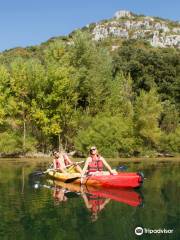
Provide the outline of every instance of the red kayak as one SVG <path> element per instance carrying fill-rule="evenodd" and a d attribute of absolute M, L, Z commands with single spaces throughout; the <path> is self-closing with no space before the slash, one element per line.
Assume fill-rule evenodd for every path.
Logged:
<path fill-rule="evenodd" d="M 82 184 L 89 186 L 98 187 L 117 188 L 135 188 L 140 187 L 143 182 L 143 178 L 142 174 L 138 173 L 126 173 L 122 172 L 124 173 L 119 173 L 115 175 L 110 175 L 90 176 L 83 178 Z M 67 183 L 67 179 L 69 183 L 72 182 L 73 184 L 77 184 L 80 185 L 81 183 L 81 179 L 80 174 L 76 173 L 70 174 L 66 174 L 58 172 L 53 170 L 48 170 L 48 175 L 55 179 L 62 181 Z"/>
<path fill-rule="evenodd" d="M 110 188 L 124 188 L 122 187 L 131 188 L 135 188 L 140 187 L 143 181 L 143 178 L 141 174 L 137 173 L 120 173 L 116 175 L 98 176 L 93 176 L 87 177 L 87 179 L 84 184 L 95 186 L 100 186 Z"/>

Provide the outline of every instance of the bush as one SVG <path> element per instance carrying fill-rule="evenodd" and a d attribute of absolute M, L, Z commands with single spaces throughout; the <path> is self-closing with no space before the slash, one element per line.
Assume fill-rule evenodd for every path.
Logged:
<path fill-rule="evenodd" d="M 95 145 L 101 153 L 107 157 L 110 156 L 119 156 L 123 155 L 127 156 L 132 154 L 133 152 L 135 141 L 134 142 L 132 123 L 128 120 L 119 115 L 113 116 L 103 115 L 96 116 L 89 126 L 85 129 L 80 130 L 75 140 L 75 145 L 77 149 L 84 153 L 87 153 L 91 145 Z"/>
<path fill-rule="evenodd" d="M 22 142 L 20 136 L 19 136 L 14 133 L 4 132 L 5 133 L 0 133 L 0 153 L 8 154 L 12 154 L 12 153 L 14 154 L 22 152 Z"/>
<path fill-rule="evenodd" d="M 162 136 L 161 141 L 161 151 L 163 152 L 174 153 L 172 152 L 179 153 L 180 147 L 180 126 L 176 128 L 175 132 L 169 134 L 165 134 L 165 132 Z"/>
<path fill-rule="evenodd" d="M 0 133 L 0 153 L 3 154 L 16 154 L 28 152 L 32 152 L 36 151 L 36 147 L 37 141 L 32 137 L 27 137 L 26 140 L 25 148 L 23 150 L 22 136 L 18 135 L 17 133 L 7 132 L 2 132 L 4 133 Z"/>

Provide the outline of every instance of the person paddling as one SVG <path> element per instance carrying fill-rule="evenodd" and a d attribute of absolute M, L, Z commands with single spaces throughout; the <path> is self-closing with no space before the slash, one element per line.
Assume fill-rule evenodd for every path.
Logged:
<path fill-rule="evenodd" d="M 82 171 L 81 180 L 86 175 L 101 175 L 103 171 L 103 167 L 105 167 L 109 172 L 109 173 L 113 175 L 116 174 L 116 171 L 112 170 L 112 168 L 110 166 L 102 156 L 98 154 L 98 152 L 95 146 L 94 146 L 90 148 L 90 154 L 85 163 L 84 167 Z"/>
<path fill-rule="evenodd" d="M 72 172 L 77 172 L 81 173 L 82 171 L 81 167 L 75 163 L 72 162 L 69 158 L 67 154 L 62 151 L 59 152 L 55 150 L 56 151 L 53 151 L 54 160 L 53 161 L 53 166 L 54 170 L 59 171 L 63 173 L 66 173 L 71 171 Z"/>

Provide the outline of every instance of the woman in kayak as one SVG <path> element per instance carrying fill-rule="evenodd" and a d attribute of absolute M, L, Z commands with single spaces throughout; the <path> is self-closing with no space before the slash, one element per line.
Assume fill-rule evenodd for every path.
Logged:
<path fill-rule="evenodd" d="M 110 166 L 103 157 L 99 155 L 97 150 L 94 146 L 90 148 L 90 155 L 87 159 L 85 163 L 84 167 L 82 171 L 82 177 L 83 179 L 84 175 L 101 175 L 103 171 L 103 167 L 105 166 L 105 167 L 109 172 L 109 173 L 113 175 L 116 174 L 116 171 L 112 170 L 112 168 Z"/>
<path fill-rule="evenodd" d="M 66 155 L 63 151 L 57 152 L 59 151 L 53 151 L 54 160 L 53 161 L 53 166 L 54 170 L 55 170 L 59 171 L 63 173 L 67 173 L 70 169 L 72 171 L 81 173 L 82 171 L 81 167 L 75 163 L 72 162 L 69 158 L 67 154 Z"/>

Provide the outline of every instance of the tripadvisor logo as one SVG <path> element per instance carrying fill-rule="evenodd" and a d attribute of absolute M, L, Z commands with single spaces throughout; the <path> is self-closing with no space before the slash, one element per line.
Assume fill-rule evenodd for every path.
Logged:
<path fill-rule="evenodd" d="M 141 227 L 136 227 L 135 230 L 135 234 L 138 235 L 142 235 L 143 233 L 143 228 Z"/>
<path fill-rule="evenodd" d="M 153 229 L 138 227 L 136 227 L 135 230 L 135 234 L 139 236 L 143 234 L 169 234 L 173 233 L 174 229 L 164 229 L 166 228 L 162 229 L 161 228 L 159 229 Z"/>

